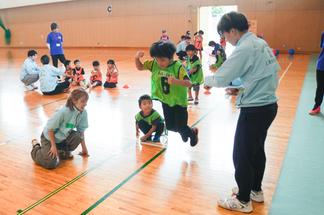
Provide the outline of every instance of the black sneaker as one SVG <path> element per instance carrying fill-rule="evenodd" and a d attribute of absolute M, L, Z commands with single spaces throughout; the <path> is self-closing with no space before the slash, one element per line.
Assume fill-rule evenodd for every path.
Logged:
<path fill-rule="evenodd" d="M 191 147 L 193 147 L 197 145 L 198 141 L 198 128 L 192 128 L 193 134 L 190 138 L 190 143 Z"/>

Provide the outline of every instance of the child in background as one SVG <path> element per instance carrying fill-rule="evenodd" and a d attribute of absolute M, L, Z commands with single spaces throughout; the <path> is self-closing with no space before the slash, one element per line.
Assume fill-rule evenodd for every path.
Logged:
<path fill-rule="evenodd" d="M 162 30 L 162 34 L 160 38 L 160 41 L 166 42 L 170 40 L 170 39 L 168 35 L 166 30 Z"/>
<path fill-rule="evenodd" d="M 204 32 L 201 30 L 200 30 L 194 34 L 195 38 L 194 36 L 194 45 L 199 54 L 200 60 L 202 60 L 203 43 L 203 36 Z"/>
<path fill-rule="evenodd" d="M 217 50 L 222 46 L 214 41 L 209 41 L 208 46 L 212 47 L 213 49 L 212 54 L 211 52 L 211 56 L 216 56 L 216 54 Z"/>
<path fill-rule="evenodd" d="M 77 86 L 81 86 L 82 88 L 86 88 L 85 89 L 89 87 L 86 81 L 86 80 L 83 75 L 85 75 L 84 67 L 83 69 L 80 64 L 80 59 L 79 61 L 78 59 L 74 61 L 74 64 L 75 68 L 73 69 L 73 73 L 74 79 L 73 84 Z"/>
<path fill-rule="evenodd" d="M 91 73 L 90 79 L 90 83 L 92 88 L 99 86 L 102 86 L 102 74 L 100 70 L 100 63 L 97 61 L 93 61 L 92 66 L 93 64 L 93 69 L 94 69 Z"/>
<path fill-rule="evenodd" d="M 193 101 L 192 92 L 191 93 L 192 88 L 195 93 L 194 105 L 195 104 L 196 106 L 199 102 L 199 95 L 200 85 L 203 83 L 204 79 L 203 74 L 202 65 L 197 55 L 196 54 L 196 49 L 194 45 L 188 45 L 186 48 L 187 58 L 186 65 L 186 69 L 191 81 L 192 85 L 192 87 L 189 87 L 188 92 L 188 101 Z"/>
<path fill-rule="evenodd" d="M 220 43 L 223 49 L 225 50 L 226 48 L 226 41 L 224 36 L 221 36 L 220 39 Z"/>
<path fill-rule="evenodd" d="M 185 36 L 191 37 L 191 32 L 189 30 L 187 31 L 186 32 Z"/>
<path fill-rule="evenodd" d="M 71 83 L 72 83 L 74 78 L 73 73 L 73 69 L 71 65 L 71 61 L 69 60 L 65 60 L 64 65 L 66 69 L 65 72 L 65 81 L 67 81 Z"/>
<path fill-rule="evenodd" d="M 216 61 L 214 64 L 210 65 L 210 69 L 212 72 L 216 72 L 217 70 L 223 63 L 226 59 L 226 54 L 224 50 L 221 46 L 215 46 L 215 48 L 213 52 L 215 53 Z"/>
<path fill-rule="evenodd" d="M 140 112 L 136 114 L 135 118 L 136 122 L 136 136 L 139 137 L 140 129 L 144 134 L 145 135 L 140 138 L 142 142 L 151 141 L 152 141 L 152 135 L 155 131 L 154 139 L 153 137 L 153 142 L 160 142 L 160 137 L 162 134 L 164 130 L 164 124 L 163 119 L 157 111 L 153 109 L 153 103 L 151 97 L 148 95 L 144 95 L 139 98 L 138 103 L 141 110 Z"/>
<path fill-rule="evenodd" d="M 176 54 L 178 57 L 180 61 L 185 61 L 185 57 L 187 56 L 186 52 L 186 48 L 190 43 L 191 38 L 188 36 L 183 35 L 182 37 L 181 35 L 181 40 L 182 40 L 176 47 Z"/>
<path fill-rule="evenodd" d="M 88 99 L 88 94 L 83 88 L 79 88 L 72 91 L 67 101 L 65 106 L 58 110 L 48 121 L 41 136 L 41 140 L 40 144 L 36 139 L 31 140 L 33 147 L 31 153 L 32 159 L 39 165 L 47 169 L 53 169 L 57 167 L 59 163 L 59 157 L 63 159 L 68 159 L 72 158 L 71 152 L 75 150 L 81 142 L 82 150 L 79 154 L 83 156 L 89 156 L 85 142 L 84 133 L 88 126 L 88 120 L 87 113 L 85 109 Z"/>
<path fill-rule="evenodd" d="M 144 56 L 144 52 L 140 51 L 136 53 L 135 60 L 136 66 L 138 70 L 147 70 L 151 71 L 151 90 L 152 98 L 161 101 L 163 110 L 166 127 L 169 130 L 180 133 L 183 141 L 187 142 L 190 137 L 190 144 L 193 148 L 198 142 L 198 128 L 191 128 L 188 126 L 187 97 L 187 88 L 192 86 L 192 85 L 186 71 L 180 62 L 174 61 L 173 57 L 175 53 L 176 49 L 172 43 L 159 41 L 160 42 L 153 43 L 150 49 L 150 54 L 153 60 L 149 60 L 142 63 L 140 59 Z"/>
<path fill-rule="evenodd" d="M 115 61 L 111 59 L 107 61 L 107 65 L 106 82 L 104 84 L 104 88 L 115 88 L 117 83 L 118 83 L 118 74 L 119 76 L 118 70 L 115 64 Z"/>

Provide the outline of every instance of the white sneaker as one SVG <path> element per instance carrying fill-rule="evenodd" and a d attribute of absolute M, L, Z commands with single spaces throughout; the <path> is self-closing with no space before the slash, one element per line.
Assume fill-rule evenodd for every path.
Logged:
<path fill-rule="evenodd" d="M 34 89 L 32 90 L 38 89 L 38 87 L 34 84 L 29 85 Z"/>
<path fill-rule="evenodd" d="M 253 209 L 251 201 L 247 202 L 248 203 L 243 203 L 239 201 L 236 197 L 237 196 L 233 196 L 231 197 L 227 197 L 229 198 L 222 199 L 218 201 L 218 206 L 223 207 L 221 208 L 227 209 L 232 211 L 236 211 L 244 213 L 250 213 L 254 210 Z"/>
<path fill-rule="evenodd" d="M 264 196 L 263 191 L 254 191 L 252 190 L 250 194 L 250 196 L 251 200 L 259 203 L 263 203 L 264 201 Z M 234 187 L 232 190 L 232 192 L 235 196 L 236 195 L 240 192 L 239 191 L 238 187 Z"/>

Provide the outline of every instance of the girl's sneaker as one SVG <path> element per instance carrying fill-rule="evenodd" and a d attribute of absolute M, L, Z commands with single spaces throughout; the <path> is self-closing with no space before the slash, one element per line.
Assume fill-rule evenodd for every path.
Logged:
<path fill-rule="evenodd" d="M 193 101 L 194 100 L 191 96 L 190 98 L 189 96 L 188 101 Z"/>
<path fill-rule="evenodd" d="M 316 107 L 318 108 L 314 108 L 308 113 L 311 115 L 316 115 L 320 113 L 320 106 Z"/>
<path fill-rule="evenodd" d="M 195 105 L 199 104 L 199 100 L 197 99 L 195 99 L 194 102 Z"/>
<path fill-rule="evenodd" d="M 217 205 L 223 208 L 228 210 L 241 212 L 246 213 L 251 213 L 253 210 L 252 204 L 251 201 L 250 201 L 246 203 L 242 203 L 242 202 L 238 200 L 236 196 L 233 196 L 231 197 L 219 200 Z"/>

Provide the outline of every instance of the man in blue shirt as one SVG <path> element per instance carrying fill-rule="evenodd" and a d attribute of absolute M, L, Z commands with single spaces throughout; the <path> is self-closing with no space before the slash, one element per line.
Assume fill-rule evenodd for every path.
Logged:
<path fill-rule="evenodd" d="M 322 103 L 323 99 L 324 91 L 324 32 L 322 32 L 321 38 L 320 49 L 321 47 L 321 52 L 318 58 L 317 65 L 316 78 L 317 82 L 317 86 L 315 98 L 315 104 L 313 108 L 309 113 L 311 115 L 318 115 L 316 114 L 320 113 L 320 107 Z"/>
<path fill-rule="evenodd" d="M 233 159 L 235 170 L 235 179 L 238 186 L 232 190 L 234 195 L 219 201 L 218 205 L 226 209 L 248 213 L 253 211 L 251 200 L 257 202 L 264 202 L 262 187 L 262 181 L 264 173 L 266 161 L 264 146 L 268 130 L 277 113 L 277 98 L 275 92 L 278 85 L 278 73 L 280 67 L 274 55 L 266 42 L 248 31 L 249 26 L 246 18 L 243 14 L 235 12 L 231 12 L 224 15 L 221 19 L 218 25 L 218 33 L 226 39 L 231 44 L 236 47 L 232 54 L 218 69 L 217 73 L 211 76 L 206 77 L 205 82 L 206 88 L 215 87 L 226 87 L 235 79 L 240 78 L 244 89 L 240 91 L 235 103 L 241 108 L 234 139 Z"/>
<path fill-rule="evenodd" d="M 58 60 L 60 60 L 60 62 L 64 64 L 65 60 L 64 52 L 63 49 L 62 44 L 63 46 L 63 36 L 59 31 L 59 29 L 57 23 L 52 23 L 50 27 L 52 32 L 49 33 L 47 37 L 47 44 L 48 48 L 49 48 L 53 63 L 53 66 L 58 67 Z"/>
<path fill-rule="evenodd" d="M 37 52 L 34 50 L 29 50 L 27 55 L 28 55 L 27 59 L 24 62 L 21 71 L 20 75 L 20 79 L 24 84 L 27 89 L 27 90 L 31 90 L 38 89 L 36 88 L 38 87 L 33 84 L 39 80 L 39 77 L 40 69 L 37 65 L 35 61 L 37 57 Z"/>

